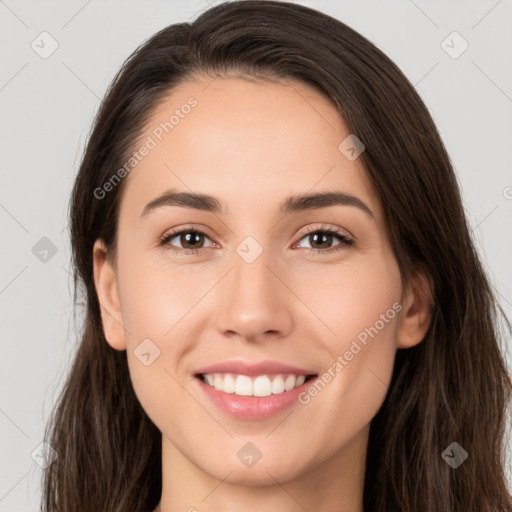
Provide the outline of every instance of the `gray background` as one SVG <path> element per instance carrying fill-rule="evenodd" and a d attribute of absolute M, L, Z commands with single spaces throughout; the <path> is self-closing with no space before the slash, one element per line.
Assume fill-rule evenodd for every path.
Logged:
<path fill-rule="evenodd" d="M 0 193 L 1 259 L 0 288 L 1 327 L 0 418 L 0 511 L 38 511 L 41 469 L 30 456 L 43 440 L 43 428 L 76 347 L 75 327 L 73 321 L 67 215 L 69 193 L 93 116 L 110 80 L 128 55 L 142 41 L 168 24 L 189 20 L 216 1 L 154 1 L 28 1 L 0 0 L 0 54 L 1 184 Z M 330 14 L 362 33 L 390 56 L 411 80 L 432 113 L 457 170 L 468 215 L 479 250 L 508 317 L 512 312 L 512 77 L 512 0 L 450 1 L 395 0 L 391 1 L 319 1 L 299 2 Z M 49 50 L 51 39 L 40 40 L 44 30 L 59 44 L 56 51 L 44 60 L 30 44 Z M 462 49 L 463 41 L 452 36 L 443 42 L 455 30 L 470 44 L 467 50 L 456 58 L 450 57 Z M 40 238 L 48 237 L 57 252 L 42 253 L 48 243 Z"/>

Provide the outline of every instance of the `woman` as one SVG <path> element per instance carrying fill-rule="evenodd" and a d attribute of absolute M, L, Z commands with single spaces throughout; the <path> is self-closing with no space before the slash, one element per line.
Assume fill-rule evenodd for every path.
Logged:
<path fill-rule="evenodd" d="M 322 511 L 511 511 L 512 505 L 504 474 L 503 441 L 511 384 L 499 346 L 498 307 L 471 238 L 452 165 L 427 108 L 401 71 L 373 44 L 341 22 L 304 6 L 270 1 L 222 3 L 191 22 L 166 27 L 139 47 L 121 68 L 99 109 L 73 190 L 70 213 L 76 286 L 83 284 L 88 304 L 82 341 L 45 438 L 60 456 L 45 472 L 44 511 L 309 510 Z"/>

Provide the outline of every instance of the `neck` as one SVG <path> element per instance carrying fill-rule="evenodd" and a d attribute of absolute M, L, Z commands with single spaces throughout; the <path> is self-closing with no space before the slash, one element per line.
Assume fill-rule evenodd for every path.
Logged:
<path fill-rule="evenodd" d="M 246 481 L 232 481 L 228 473 L 220 479 L 216 478 L 204 471 L 185 457 L 166 436 L 162 436 L 162 492 L 161 501 L 155 512 L 173 512 L 177 511 L 198 512 L 235 512 L 241 510 L 245 512 L 275 512 L 297 512 L 297 510 L 315 510 L 315 512 L 364 512 L 362 503 L 366 455 L 369 430 L 369 426 L 360 432 L 339 451 L 316 465 L 312 462 L 309 469 L 290 480 L 273 478 L 271 469 L 266 471 L 268 478 L 266 483 L 262 484 Z"/>

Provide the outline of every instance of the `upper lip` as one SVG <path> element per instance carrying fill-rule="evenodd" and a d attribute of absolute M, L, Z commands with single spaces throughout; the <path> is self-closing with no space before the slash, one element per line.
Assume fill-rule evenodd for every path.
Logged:
<path fill-rule="evenodd" d="M 308 369 L 299 368 L 275 361 L 264 361 L 257 363 L 249 363 L 241 361 L 227 361 L 199 368 L 195 373 L 200 374 L 227 373 L 246 375 L 249 376 L 282 374 L 305 375 L 316 375 L 316 373 Z"/>

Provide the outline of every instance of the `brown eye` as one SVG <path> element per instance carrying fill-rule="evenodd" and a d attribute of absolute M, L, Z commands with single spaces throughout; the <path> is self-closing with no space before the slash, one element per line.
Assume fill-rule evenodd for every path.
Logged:
<path fill-rule="evenodd" d="M 200 247 L 204 244 L 204 235 L 200 233 L 196 232 L 183 232 L 177 236 L 184 249 L 192 249 Z"/>
<path fill-rule="evenodd" d="M 332 229 L 316 229 L 318 230 L 311 231 L 301 238 L 301 240 L 307 240 L 311 247 L 304 247 L 308 252 L 318 254 L 327 254 L 341 250 L 353 245 L 354 241 L 344 233 L 340 231 Z M 342 242 L 332 247 L 332 244 L 336 238 Z"/>
<path fill-rule="evenodd" d="M 333 241 L 334 236 L 332 234 L 324 232 L 318 232 L 308 235 L 308 240 L 310 244 L 313 248 L 317 248 L 324 249 L 329 248 Z M 313 247 L 318 244 L 322 247 Z"/>
<path fill-rule="evenodd" d="M 200 231 L 188 229 L 189 230 L 183 230 L 164 235 L 164 236 L 161 240 L 160 245 L 166 246 L 173 250 L 186 252 L 191 251 L 196 251 L 207 248 L 204 244 L 206 239 L 209 239 L 206 234 Z"/>

